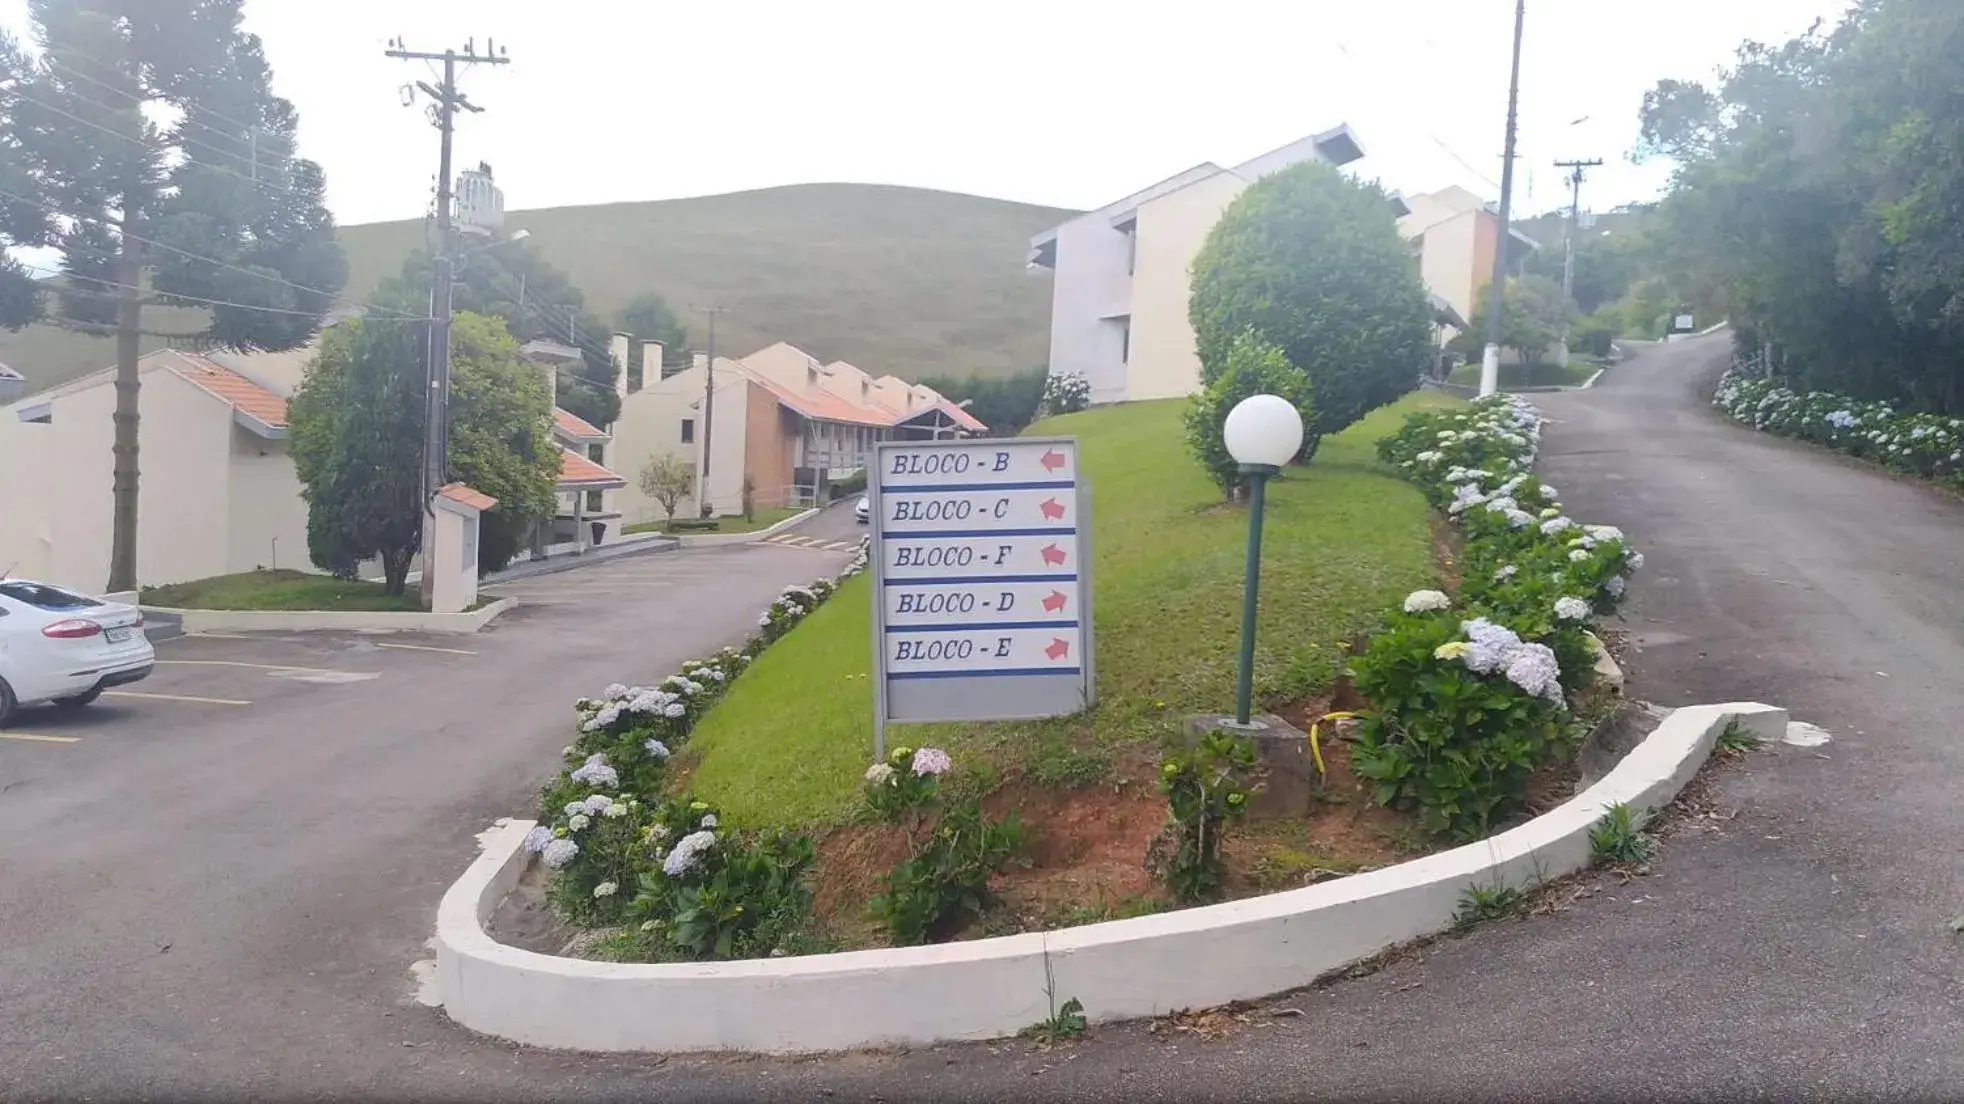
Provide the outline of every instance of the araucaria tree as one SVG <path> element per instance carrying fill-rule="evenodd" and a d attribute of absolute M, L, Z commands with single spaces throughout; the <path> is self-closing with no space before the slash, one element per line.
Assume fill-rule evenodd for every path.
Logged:
<path fill-rule="evenodd" d="M 1386 191 L 1374 184 L 1351 180 L 1331 165 L 1307 161 L 1264 178 L 1239 195 L 1218 220 L 1193 264 L 1190 310 L 1204 382 L 1210 385 L 1225 372 L 1234 342 L 1250 329 L 1305 373 L 1315 396 L 1315 417 L 1306 424 L 1301 463 L 1312 458 L 1322 436 L 1338 431 L 1415 387 L 1431 358 L 1431 317 L 1426 295 L 1408 247 L 1398 236 Z"/>
<path fill-rule="evenodd" d="M 0 150 L 5 150 L 0 175 L 0 234 L 12 244 L 51 247 L 60 255 L 61 279 L 22 299 L 18 277 L 0 282 L 10 307 L 0 320 L 15 326 L 39 318 L 74 330 L 117 337 L 112 543 L 108 590 L 130 589 L 137 584 L 139 352 L 147 305 L 202 307 L 210 320 L 199 332 L 168 335 L 244 350 L 295 348 L 311 340 L 345 279 L 347 269 L 324 204 L 324 177 L 318 165 L 294 155 L 297 118 L 291 105 L 271 92 L 271 73 L 257 37 L 242 31 L 241 0 L 30 0 L 29 14 L 41 51 L 30 59 L 0 50 Z"/>

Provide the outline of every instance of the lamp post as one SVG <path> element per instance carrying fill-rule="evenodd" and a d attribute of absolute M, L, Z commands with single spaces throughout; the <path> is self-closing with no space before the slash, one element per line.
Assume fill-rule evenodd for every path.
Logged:
<path fill-rule="evenodd" d="M 1262 394 L 1243 399 L 1230 410 L 1222 426 L 1225 446 L 1248 482 L 1249 532 L 1246 563 L 1242 629 L 1236 704 L 1236 727 L 1249 728 L 1252 703 L 1252 678 L 1265 492 L 1266 481 L 1297 455 L 1302 445 L 1304 430 L 1300 414 L 1290 402 L 1276 395 Z"/>

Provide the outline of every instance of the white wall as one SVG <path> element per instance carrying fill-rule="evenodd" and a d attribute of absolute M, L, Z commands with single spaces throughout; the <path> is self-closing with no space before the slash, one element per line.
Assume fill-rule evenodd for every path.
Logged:
<path fill-rule="evenodd" d="M 233 424 L 230 466 L 230 538 L 225 573 L 237 573 L 264 567 L 316 572 L 309 558 L 306 539 L 308 511 L 286 441 L 264 439 Z"/>
<path fill-rule="evenodd" d="M 170 372 L 144 371 L 140 396 L 137 576 L 141 585 L 175 583 L 227 573 L 230 525 L 228 514 L 229 470 L 233 424 L 231 406 Z M 55 498 L 51 581 L 94 592 L 107 583 L 112 531 L 112 461 L 114 388 L 104 384 L 59 397 L 53 403 L 53 438 L 43 470 L 60 473 Z"/>
<path fill-rule="evenodd" d="M 1237 175 L 1222 173 L 1152 200 L 1139 209 L 1137 225 L 1138 245 L 1132 285 L 1131 337 L 1125 398 L 1132 401 L 1186 396 L 1200 388 L 1201 369 L 1189 316 L 1192 262 L 1223 211 L 1249 184 Z"/>
<path fill-rule="evenodd" d="M 1091 402 L 1110 402 L 1125 399 L 1126 377 L 1114 323 L 1100 320 L 1111 315 L 1125 315 L 1130 309 L 1130 275 L 1127 268 L 1130 245 L 1127 234 L 1112 228 L 1109 213 L 1094 212 L 1061 225 L 1057 234 L 1049 367 L 1052 375 L 1080 374 L 1089 382 Z"/>
<path fill-rule="evenodd" d="M 15 408 L 0 408 L 0 573 L 52 581 L 54 503 L 63 480 L 50 477 L 47 459 L 54 431 L 54 426 L 19 422 Z"/>

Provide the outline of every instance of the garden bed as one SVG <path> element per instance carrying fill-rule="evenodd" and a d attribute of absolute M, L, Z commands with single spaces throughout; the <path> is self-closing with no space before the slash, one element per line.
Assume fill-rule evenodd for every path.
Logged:
<path fill-rule="evenodd" d="M 140 591 L 140 604 L 165 608 L 241 611 L 297 611 L 414 612 L 422 610 L 420 595 L 414 590 L 391 596 L 382 583 L 344 579 L 286 569 L 252 571 L 168 585 L 145 587 Z"/>

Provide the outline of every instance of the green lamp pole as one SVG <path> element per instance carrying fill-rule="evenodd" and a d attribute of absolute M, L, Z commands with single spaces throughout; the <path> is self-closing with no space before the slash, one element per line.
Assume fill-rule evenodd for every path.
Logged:
<path fill-rule="evenodd" d="M 1277 396 L 1264 394 L 1249 397 L 1236 404 L 1223 423 L 1223 440 L 1248 485 L 1249 531 L 1246 560 L 1242 625 L 1236 697 L 1236 726 L 1250 728 L 1253 702 L 1253 667 L 1258 607 L 1258 594 L 1266 483 L 1301 450 L 1304 426 L 1294 405 Z"/>

